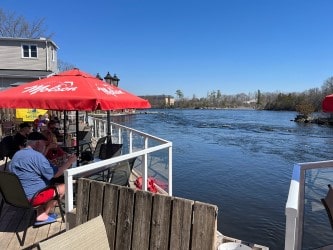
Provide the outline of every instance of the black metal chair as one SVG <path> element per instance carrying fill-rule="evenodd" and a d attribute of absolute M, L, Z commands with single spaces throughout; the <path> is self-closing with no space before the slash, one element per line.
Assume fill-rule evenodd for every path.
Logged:
<path fill-rule="evenodd" d="M 109 182 L 112 184 L 123 186 L 127 186 L 130 187 L 129 181 L 130 177 L 134 164 L 134 163 L 137 158 L 138 157 L 134 157 L 134 158 L 118 163 L 117 166 L 114 167 L 110 170 L 109 175 Z"/>
<path fill-rule="evenodd" d="M 24 228 L 24 232 L 21 240 L 17 230 L 15 232 L 19 241 L 21 246 L 23 247 L 28 227 L 32 225 L 36 218 L 37 213 L 37 209 L 41 206 L 47 203 L 47 202 L 38 206 L 33 206 L 31 202 L 27 198 L 26 196 L 20 180 L 15 174 L 8 172 L 4 171 L 0 171 L 0 191 L 2 198 L 0 205 L 0 218 L 5 203 L 15 207 L 30 210 L 34 210 L 29 221 L 28 225 Z M 31 201 L 41 192 L 45 190 L 50 188 L 54 189 L 56 195 L 53 199 L 58 201 L 59 208 L 63 223 L 65 220 L 64 215 L 61 206 L 60 199 L 59 195 L 55 186 L 49 186 L 37 192 L 31 200 Z"/>
<path fill-rule="evenodd" d="M 6 170 L 8 159 L 11 159 L 17 150 L 15 146 L 14 137 L 10 135 L 5 137 L 0 141 L 0 159 L 1 159 L 5 158 L 5 162 L 4 169 L 2 170 Z"/>
<path fill-rule="evenodd" d="M 329 189 L 325 198 L 322 198 L 321 200 L 326 210 L 332 229 L 333 231 L 333 216 L 332 218 L 333 212 L 333 190 L 330 184 L 328 184 L 328 187 Z"/>
<path fill-rule="evenodd" d="M 118 144 L 112 143 L 111 136 L 106 136 L 101 138 L 97 141 L 97 143 L 93 154 L 94 156 L 94 158 L 98 158 L 102 159 L 102 160 L 111 158 L 117 156 L 121 155 L 121 151 L 123 144 Z"/>
<path fill-rule="evenodd" d="M 131 173 L 128 161 L 125 161 L 118 163 L 117 166 L 113 167 L 109 174 L 109 183 L 122 186 L 127 186 L 129 182 L 130 175 Z"/>
<path fill-rule="evenodd" d="M 102 144 L 104 144 L 107 138 L 107 136 L 103 137 L 99 139 L 98 140 L 96 144 L 95 149 L 93 153 L 94 158 L 99 158 L 101 148 Z"/>
<path fill-rule="evenodd" d="M 84 141 L 86 143 L 81 146 L 80 147 L 80 151 L 83 152 L 87 150 L 88 150 L 92 151 L 91 144 L 92 136 L 92 132 L 90 131 L 78 131 L 76 137 L 77 143 L 81 144 L 80 143 L 80 141 Z"/>

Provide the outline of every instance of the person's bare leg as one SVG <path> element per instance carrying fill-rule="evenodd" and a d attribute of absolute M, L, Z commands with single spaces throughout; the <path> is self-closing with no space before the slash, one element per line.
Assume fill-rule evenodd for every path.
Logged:
<path fill-rule="evenodd" d="M 57 201 L 56 200 L 52 200 L 48 202 L 44 207 L 40 207 L 37 212 L 37 216 L 36 220 L 39 221 L 43 221 L 47 219 L 48 219 L 48 215 L 54 208 L 57 203 Z"/>
<path fill-rule="evenodd" d="M 56 185 L 58 193 L 61 199 L 64 195 L 65 193 L 65 184 L 58 184 Z"/>
<path fill-rule="evenodd" d="M 37 216 L 36 220 L 39 221 L 43 221 L 47 219 L 48 219 L 48 215 L 54 208 L 57 204 L 57 200 L 51 200 L 45 205 L 40 207 L 37 211 Z M 58 184 L 57 186 L 57 190 L 60 197 L 61 198 L 64 196 L 65 192 L 65 185 L 63 184 Z M 58 204 L 59 206 L 61 205 L 59 204 Z"/>

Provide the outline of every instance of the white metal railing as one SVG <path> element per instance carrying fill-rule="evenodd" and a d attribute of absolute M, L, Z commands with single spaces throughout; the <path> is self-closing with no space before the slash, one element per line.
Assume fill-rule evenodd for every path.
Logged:
<path fill-rule="evenodd" d="M 305 189 L 305 175 L 307 170 L 329 168 L 333 168 L 333 160 L 328 161 L 324 161 L 303 163 L 295 164 L 294 168 L 287 201 L 285 210 L 286 220 L 285 243 L 285 250 L 297 250 L 302 248 L 303 224 L 304 219 Z"/>
<path fill-rule="evenodd" d="M 65 197 L 65 209 L 67 213 L 73 209 L 73 179 L 101 171 L 110 167 L 110 165 L 136 157 L 142 157 L 141 171 L 142 175 L 142 189 L 147 191 L 148 167 L 148 156 L 153 153 L 163 150 L 167 150 L 168 152 L 166 156 L 168 160 L 168 188 L 167 193 L 172 197 L 172 142 L 154 136 L 116 123 L 111 122 L 110 125 L 111 136 L 117 139 L 118 143 L 126 144 L 128 152 L 119 156 L 104 160 L 73 168 L 66 170 L 64 174 L 66 190 Z M 97 138 L 104 137 L 107 133 L 107 122 L 103 119 L 93 118 L 93 136 Z M 141 146 L 134 142 L 136 138 L 141 138 L 143 142 Z"/>
<path fill-rule="evenodd" d="M 286 217 L 286 221 L 285 244 L 285 250 L 291 250 L 295 249 L 297 238 L 296 240 L 297 235 L 298 225 L 298 217 L 299 195 L 299 185 L 300 167 L 299 165 L 295 165 L 293 171 L 292 179 L 290 185 L 288 199 L 286 205 L 285 213 Z"/>

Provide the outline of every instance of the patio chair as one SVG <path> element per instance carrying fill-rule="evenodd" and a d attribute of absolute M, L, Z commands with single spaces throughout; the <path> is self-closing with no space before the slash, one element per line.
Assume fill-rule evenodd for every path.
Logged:
<path fill-rule="evenodd" d="M 2 124 L 2 133 L 5 135 L 12 135 L 14 133 L 15 129 L 15 124 L 11 121 L 4 121 Z"/>
<path fill-rule="evenodd" d="M 0 142 L 0 160 L 4 159 L 5 157 L 5 163 L 3 171 L 5 171 L 7 166 L 8 159 L 11 159 L 17 150 L 15 148 L 14 140 L 13 136 L 10 135 L 3 138 Z"/>
<path fill-rule="evenodd" d="M 19 179 L 15 174 L 8 172 L 4 171 L 0 171 L 0 191 L 2 198 L 0 205 L 0 218 L 5 203 L 15 207 L 24 209 L 29 210 L 35 210 L 31 215 L 28 225 L 24 226 L 22 239 L 20 238 L 18 229 L 15 232 L 19 241 L 21 246 L 23 246 L 28 228 L 33 224 L 36 218 L 37 213 L 37 209 L 41 206 L 45 205 L 45 203 L 38 206 L 33 206 L 31 202 L 27 198 L 21 183 Z M 58 201 L 59 206 L 62 219 L 63 223 L 65 221 L 63 212 L 60 205 L 60 198 L 58 194 L 56 186 L 49 186 L 37 192 L 31 200 L 33 200 L 36 195 L 41 192 L 49 188 L 53 188 L 56 194 L 54 199 Z"/>
<path fill-rule="evenodd" d="M 102 144 L 104 144 L 106 140 L 107 136 L 103 137 L 99 139 L 98 140 L 95 147 L 94 152 L 93 154 L 94 158 L 99 158 L 100 151 Z"/>
<path fill-rule="evenodd" d="M 128 160 L 118 163 L 118 165 L 111 169 L 108 174 L 109 178 L 108 178 L 110 183 L 113 184 L 117 185 L 130 187 L 129 180 L 131 175 L 135 160 L 138 158 L 136 157 L 135 157 Z"/>
<path fill-rule="evenodd" d="M 326 210 L 332 229 L 333 231 L 333 217 L 332 219 L 333 211 L 333 190 L 330 184 L 328 184 L 328 187 L 329 189 L 325 198 L 322 198 L 321 201 L 323 204 Z"/>
<path fill-rule="evenodd" d="M 128 161 L 123 161 L 119 163 L 109 171 L 108 177 L 109 175 L 109 183 L 122 186 L 128 186 L 131 172 L 130 166 Z"/>
<path fill-rule="evenodd" d="M 135 162 L 138 157 L 135 157 L 128 160 L 128 161 L 130 169 L 130 173 L 132 173 L 132 172 L 134 165 Z M 127 186 L 130 187 L 130 183 L 129 182 L 130 178 L 128 178 Z"/>
<path fill-rule="evenodd" d="M 105 136 L 105 137 L 100 138 L 97 142 L 93 155 L 94 155 L 94 158 L 106 159 L 117 156 L 121 155 L 122 144 L 113 144 L 109 136 Z M 102 156 L 101 157 L 101 152 L 105 150 L 106 151 L 108 152 L 102 152 L 106 154 Z"/>
<path fill-rule="evenodd" d="M 91 144 L 92 140 L 92 132 L 90 131 L 78 131 L 76 135 L 77 144 L 78 142 L 80 145 L 80 152 L 88 151 L 92 152 Z M 81 145 L 82 140 L 85 143 Z"/>
<path fill-rule="evenodd" d="M 105 225 L 103 219 L 101 215 L 92 219 L 63 233 L 44 241 L 39 243 L 39 249 L 43 250 L 64 249 L 78 249 L 82 250 L 99 249 L 99 250 L 110 249 L 107 235 Z"/>

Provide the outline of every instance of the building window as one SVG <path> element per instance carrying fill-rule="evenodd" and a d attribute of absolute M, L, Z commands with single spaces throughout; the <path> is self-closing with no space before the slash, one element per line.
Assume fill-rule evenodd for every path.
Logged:
<path fill-rule="evenodd" d="M 55 59 L 55 52 L 54 48 L 51 48 L 51 59 L 54 63 Z"/>
<path fill-rule="evenodd" d="M 37 45 L 23 44 L 22 47 L 22 54 L 24 58 L 37 58 Z"/>

